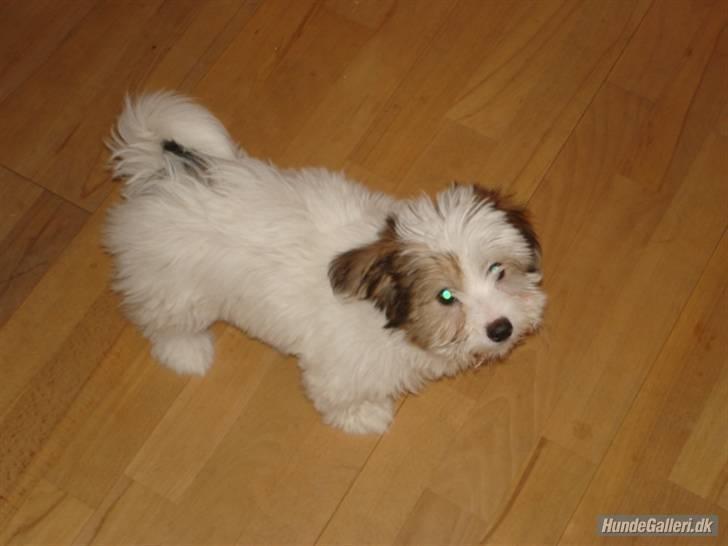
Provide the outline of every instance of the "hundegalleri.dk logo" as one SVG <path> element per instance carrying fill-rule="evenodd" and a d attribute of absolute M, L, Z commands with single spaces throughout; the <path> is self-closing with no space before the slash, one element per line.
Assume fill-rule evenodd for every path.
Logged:
<path fill-rule="evenodd" d="M 604 515 L 597 517 L 597 534 L 604 536 L 718 536 L 718 515 L 634 515 L 616 514 L 614 515 Z"/>

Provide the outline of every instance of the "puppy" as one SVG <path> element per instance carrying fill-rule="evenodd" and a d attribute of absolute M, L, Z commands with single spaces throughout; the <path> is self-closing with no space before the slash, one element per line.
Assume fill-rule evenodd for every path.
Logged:
<path fill-rule="evenodd" d="M 284 170 L 249 156 L 237 147 L 219 121 L 207 110 L 185 98 L 169 93 L 156 93 L 127 101 L 110 143 L 115 175 L 125 180 L 123 202 L 109 212 L 105 243 L 116 262 L 115 289 L 122 295 L 126 312 L 150 341 L 154 358 L 179 373 L 204 375 L 213 361 L 213 340 L 208 328 L 216 320 L 226 320 L 284 353 L 298 356 L 304 388 L 325 422 L 349 433 L 382 433 L 393 419 L 393 400 L 404 392 L 417 392 L 424 383 L 506 355 L 521 338 L 539 327 L 546 298 L 540 288 L 540 245 L 524 210 L 510 205 L 495 192 L 473 185 L 452 185 L 431 200 L 427 195 L 399 201 L 323 169 Z"/>

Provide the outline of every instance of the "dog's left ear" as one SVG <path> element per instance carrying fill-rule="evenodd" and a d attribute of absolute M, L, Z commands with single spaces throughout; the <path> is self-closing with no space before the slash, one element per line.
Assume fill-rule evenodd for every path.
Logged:
<path fill-rule="evenodd" d="M 399 274 L 397 270 L 397 259 L 402 246 L 396 235 L 394 217 L 390 216 L 387 220 L 386 227 L 381 231 L 377 240 L 367 245 L 344 252 L 331 261 L 328 272 L 331 285 L 334 293 L 362 300 L 371 300 L 379 310 L 384 312 L 388 320 L 386 328 L 400 327 L 407 319 L 409 311 L 409 300 L 407 291 L 401 286 Z"/>
<path fill-rule="evenodd" d="M 496 191 L 474 184 L 472 186 L 474 194 L 477 198 L 490 203 L 497 209 L 503 211 L 506 215 L 506 220 L 515 228 L 519 231 L 531 250 L 532 259 L 529 265 L 528 273 L 540 274 L 541 270 L 541 257 L 542 253 L 540 244 L 530 219 L 529 211 L 524 207 L 516 205 L 507 197 Z"/>

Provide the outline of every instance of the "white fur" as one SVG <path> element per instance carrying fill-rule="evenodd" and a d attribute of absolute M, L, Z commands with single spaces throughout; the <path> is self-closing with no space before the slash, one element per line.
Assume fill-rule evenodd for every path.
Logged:
<path fill-rule="evenodd" d="M 208 328 L 215 320 L 226 320 L 285 353 L 298 355 L 306 392 L 327 423 L 351 433 L 384 432 L 392 419 L 394 398 L 404 392 L 418 391 L 425 381 L 456 373 L 469 362 L 463 355 L 479 351 L 495 357 L 506 353 L 521 336 L 538 326 L 545 299 L 538 288 L 539 274 L 524 275 L 509 289 L 500 289 L 484 270 L 492 259 L 525 260 L 530 251 L 521 236 L 505 221 L 503 213 L 491 207 L 473 222 L 473 196 L 470 187 L 452 188 L 438 196 L 437 207 L 426 197 L 399 202 L 323 169 L 282 170 L 246 155 L 232 142 L 222 125 L 206 110 L 184 98 L 160 92 L 127 102 L 111 144 L 116 175 L 126 179 L 125 201 L 110 211 L 105 243 L 117 262 L 114 286 L 123 296 L 127 313 L 151 341 L 153 354 L 161 363 L 181 373 L 205 374 L 213 359 L 213 343 Z M 328 278 L 328 266 L 337 255 L 375 240 L 389 214 L 396 214 L 401 239 L 456 254 L 462 265 L 466 289 L 458 296 L 468 311 L 468 341 L 455 348 L 424 350 L 409 342 L 402 329 L 385 329 L 386 317 L 372 303 L 335 296 Z M 515 329 L 511 340 L 496 345 L 485 336 L 484 325 L 507 312 Z M 173 140 L 205 160 L 206 167 L 200 170 L 161 148 L 163 140 Z"/>

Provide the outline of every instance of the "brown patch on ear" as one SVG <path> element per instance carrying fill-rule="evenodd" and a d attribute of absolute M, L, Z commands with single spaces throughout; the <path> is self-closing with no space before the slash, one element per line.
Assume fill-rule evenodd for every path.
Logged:
<path fill-rule="evenodd" d="M 334 293 L 356 298 L 362 300 L 371 300 L 379 310 L 384 312 L 388 320 L 386 328 L 399 327 L 408 320 L 410 302 L 409 293 L 401 284 L 401 275 L 397 269 L 397 257 L 402 249 L 402 243 L 398 239 L 396 233 L 396 219 L 390 215 L 387 219 L 386 227 L 381 231 L 377 240 L 367 245 L 344 252 L 333 259 L 329 266 L 328 274 Z"/>
<path fill-rule="evenodd" d="M 361 300 L 368 300 L 385 313 L 387 319 L 386 328 L 402 328 L 410 342 L 426 350 L 459 342 L 465 337 L 465 313 L 460 303 L 444 306 L 437 300 L 437 295 L 444 287 L 457 291 L 462 289 L 463 275 L 457 256 L 451 254 L 430 252 L 425 249 L 412 246 L 405 247 L 403 242 L 397 237 L 395 218 L 389 217 L 385 228 L 381 231 L 377 240 L 369 244 L 340 254 L 329 265 L 329 277 L 334 292 Z"/>
<path fill-rule="evenodd" d="M 509 223 L 520 232 L 530 248 L 532 252 L 533 260 L 528 272 L 534 272 L 540 270 L 541 247 L 530 219 L 530 214 L 524 207 L 516 205 L 506 196 L 497 191 L 474 184 L 472 186 L 475 196 L 481 200 L 493 204 L 494 207 L 504 212 Z"/>

